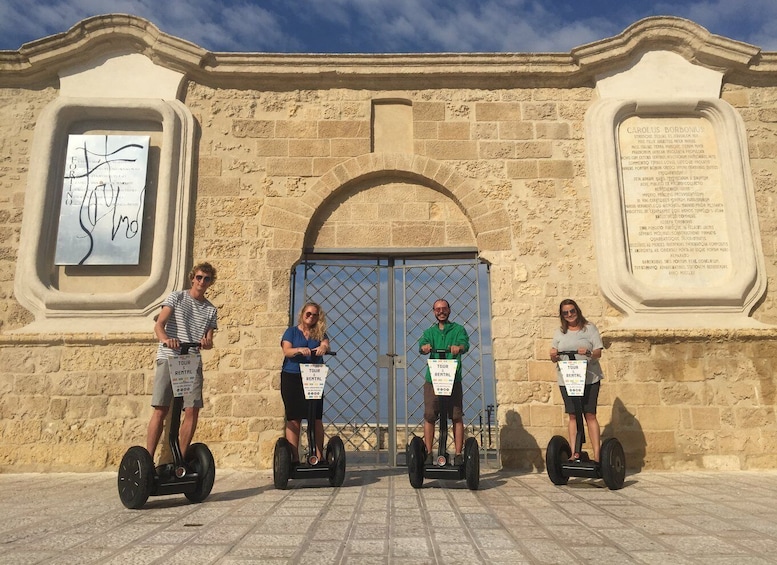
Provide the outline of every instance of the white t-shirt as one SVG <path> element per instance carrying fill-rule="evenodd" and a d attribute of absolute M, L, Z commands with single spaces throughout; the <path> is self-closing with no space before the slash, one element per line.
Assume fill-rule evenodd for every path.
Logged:
<path fill-rule="evenodd" d="M 182 342 L 194 342 L 199 343 L 209 329 L 217 329 L 217 309 L 211 302 L 206 299 L 201 302 L 192 298 L 188 291 L 173 291 L 161 305 L 172 308 L 172 312 L 165 325 L 165 333 L 171 338 L 175 338 Z M 157 360 L 165 359 L 177 354 L 177 350 L 165 347 L 160 342 L 157 352 Z"/>

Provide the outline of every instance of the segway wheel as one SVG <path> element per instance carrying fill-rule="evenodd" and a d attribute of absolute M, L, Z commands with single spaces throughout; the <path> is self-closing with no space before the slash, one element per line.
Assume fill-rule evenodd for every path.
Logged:
<path fill-rule="evenodd" d="M 620 442 L 615 438 L 609 438 L 603 442 L 601 450 L 601 469 L 602 477 L 607 487 L 611 490 L 617 490 L 622 488 L 624 483 L 626 466 L 624 450 Z"/>
<path fill-rule="evenodd" d="M 464 457 L 464 468 L 467 487 L 471 490 L 477 490 L 479 486 L 480 461 L 479 446 L 476 438 L 470 437 L 465 441 L 463 453 Z"/>
<path fill-rule="evenodd" d="M 118 473 L 118 490 L 121 501 L 126 508 L 133 509 L 139 509 L 144 505 L 151 493 L 154 482 L 154 464 L 153 459 L 146 449 L 140 446 L 133 446 L 126 452 L 121 461 Z"/>
<path fill-rule="evenodd" d="M 412 487 L 418 489 L 422 487 L 424 478 L 425 448 L 423 440 L 419 436 L 414 436 L 407 448 L 406 453 L 406 458 L 410 483 Z"/>
<path fill-rule="evenodd" d="M 291 475 L 292 469 L 291 446 L 286 438 L 279 438 L 275 445 L 273 463 L 273 479 L 275 488 L 281 490 L 286 489 Z"/>
<path fill-rule="evenodd" d="M 185 493 L 186 498 L 193 502 L 199 503 L 206 499 L 209 495 L 213 487 L 215 479 L 215 462 L 211 452 L 205 444 L 201 443 L 196 443 L 189 446 L 186 452 L 185 461 L 187 465 L 193 472 L 197 473 L 197 485 L 195 491 Z"/>
<path fill-rule="evenodd" d="M 563 437 L 557 435 L 552 437 L 547 447 L 546 454 L 546 467 L 547 473 L 551 481 L 555 485 L 566 485 L 568 482 L 568 477 L 563 474 L 562 465 L 565 460 L 568 460 L 572 453 L 568 441 Z"/>
<path fill-rule="evenodd" d="M 334 487 L 341 487 L 344 481 L 346 466 L 346 456 L 343 442 L 339 436 L 335 436 L 327 443 L 326 452 L 326 460 L 329 466 L 330 471 L 329 480 L 330 485 Z"/>

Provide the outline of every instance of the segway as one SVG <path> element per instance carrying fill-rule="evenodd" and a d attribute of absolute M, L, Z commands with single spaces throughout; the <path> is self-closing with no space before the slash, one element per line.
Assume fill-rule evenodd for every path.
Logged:
<path fill-rule="evenodd" d="M 406 449 L 406 458 L 410 483 L 413 488 L 422 489 L 424 478 L 455 481 L 466 479 L 467 487 L 471 490 L 477 490 L 479 486 L 480 458 L 478 441 L 472 436 L 465 440 L 463 448 L 463 463 L 455 466 L 452 456 L 447 452 L 448 436 L 448 406 L 455 376 L 457 360 L 445 360 L 446 350 L 434 350 L 429 361 L 431 375 L 440 410 L 439 427 L 438 454 L 431 464 L 426 464 L 426 447 L 421 437 L 413 436 Z"/>
<path fill-rule="evenodd" d="M 621 443 L 615 438 L 609 438 L 603 442 L 600 451 L 600 462 L 590 460 L 588 454 L 581 449 L 585 441 L 583 405 L 583 398 L 587 360 L 576 360 L 576 351 L 558 352 L 558 356 L 564 356 L 567 360 L 560 360 L 559 365 L 567 392 L 574 404 L 577 427 L 574 453 L 580 454 L 578 458 L 570 459 L 573 453 L 566 438 L 558 435 L 552 437 L 546 449 L 546 465 L 548 476 L 554 485 L 566 485 L 570 477 L 576 477 L 596 479 L 603 479 L 606 486 L 613 491 L 623 487 L 625 476 L 625 455 Z"/>
<path fill-rule="evenodd" d="M 285 437 L 279 438 L 275 444 L 273 462 L 273 480 L 275 489 L 286 490 L 289 479 L 305 480 L 327 478 L 331 486 L 340 487 L 344 482 L 346 466 L 346 456 L 343 442 L 339 436 L 332 437 L 326 444 L 324 459 L 320 461 L 316 453 L 316 433 L 315 428 L 316 412 L 323 400 L 323 394 L 328 373 L 326 365 L 319 363 L 301 363 L 303 386 L 308 404 L 307 431 L 307 451 L 305 460 L 298 463 L 293 462 L 292 457 L 293 447 Z M 318 358 L 314 356 L 310 359 L 315 362 Z M 335 352 L 328 352 L 330 356 Z"/>
<path fill-rule="evenodd" d="M 123 456 L 118 473 L 118 490 L 121 501 L 128 509 L 140 509 L 149 497 L 183 493 L 191 502 L 201 502 L 207 498 L 211 491 L 215 480 L 215 464 L 211 451 L 204 443 L 192 443 L 187 450 L 186 457 L 182 456 L 178 437 L 183 406 L 183 397 L 186 381 L 191 382 L 191 375 L 195 374 L 201 361 L 198 353 L 190 354 L 189 349 L 199 349 L 200 344 L 195 342 L 182 342 L 181 347 L 181 355 L 175 357 L 176 369 L 171 366 L 171 379 L 175 385 L 168 441 L 173 457 L 173 462 L 155 468 L 153 458 L 146 448 L 141 446 L 133 446 Z"/>

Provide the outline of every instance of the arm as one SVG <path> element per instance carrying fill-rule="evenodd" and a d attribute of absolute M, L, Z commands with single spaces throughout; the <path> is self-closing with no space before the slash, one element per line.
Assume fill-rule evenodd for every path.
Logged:
<path fill-rule="evenodd" d="M 325 337 L 320 343 L 319 346 L 311 351 L 318 357 L 322 356 L 330 350 L 330 344 L 329 339 Z"/>
<path fill-rule="evenodd" d="M 582 347 L 578 349 L 578 353 L 587 356 L 593 360 L 597 360 L 601 358 L 603 349 L 603 343 L 597 327 L 593 324 L 589 322 L 586 327 L 587 332 L 591 332 L 590 338 L 591 348 Z"/>
<path fill-rule="evenodd" d="M 431 340 L 427 334 L 428 330 L 425 330 L 421 337 L 419 341 L 419 352 L 423 354 L 429 354 L 432 348 L 431 345 Z"/>
<path fill-rule="evenodd" d="M 289 358 L 293 357 L 297 355 L 302 355 L 307 357 L 311 355 L 311 350 L 306 347 L 294 347 L 290 341 L 284 340 L 281 343 L 284 356 Z"/>
<path fill-rule="evenodd" d="M 550 352 L 550 358 L 553 363 L 557 363 L 559 361 L 559 357 L 558 353 L 560 344 L 560 331 L 556 330 L 553 337 Z"/>
<path fill-rule="evenodd" d="M 214 330 L 212 327 L 207 330 L 205 335 L 200 341 L 200 348 L 206 350 L 213 348 L 213 336 Z"/>
<path fill-rule="evenodd" d="M 170 306 L 163 306 L 161 311 L 156 320 L 154 330 L 155 335 L 159 341 L 167 347 L 177 349 L 180 347 L 180 343 L 178 339 L 169 337 L 165 330 L 166 324 L 172 314 L 173 310 Z"/>
<path fill-rule="evenodd" d="M 459 330 L 455 338 L 455 344 L 450 345 L 450 351 L 455 357 L 468 351 L 469 347 L 469 338 L 465 328 L 463 326 L 459 326 Z"/>

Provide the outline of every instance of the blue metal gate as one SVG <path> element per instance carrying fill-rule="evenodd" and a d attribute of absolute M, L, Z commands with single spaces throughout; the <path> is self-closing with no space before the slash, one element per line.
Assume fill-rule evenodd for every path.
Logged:
<path fill-rule="evenodd" d="M 348 452 L 349 464 L 403 465 L 406 444 L 414 434 L 423 435 L 423 373 L 427 358 L 419 354 L 417 343 L 424 330 L 435 322 L 432 311 L 433 302 L 441 297 L 451 304 L 451 319 L 465 326 L 470 336 L 470 351 L 463 357 L 465 426 L 468 434 L 478 438 L 485 464 L 495 463 L 498 450 L 494 395 L 495 386 L 491 350 L 488 274 L 488 266 L 472 255 L 468 257 L 359 257 L 307 256 L 293 274 L 291 319 L 295 321 L 297 311 L 307 299 L 320 303 L 326 312 L 329 336 L 337 356 L 327 359 L 330 371 L 325 398 L 325 425 L 328 435 L 340 434 Z"/>

